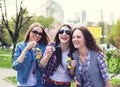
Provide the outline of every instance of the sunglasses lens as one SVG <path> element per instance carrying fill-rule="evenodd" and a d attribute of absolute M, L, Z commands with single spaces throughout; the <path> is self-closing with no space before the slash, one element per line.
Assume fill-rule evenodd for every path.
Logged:
<path fill-rule="evenodd" d="M 32 32 L 37 35 L 37 34 L 41 36 L 42 36 L 42 33 L 35 30 L 32 31 Z"/>
<path fill-rule="evenodd" d="M 34 30 L 32 32 L 35 34 L 39 33 L 38 32 Z"/>
<path fill-rule="evenodd" d="M 37 33 L 41 36 L 44 34 L 41 33 Z"/>
<path fill-rule="evenodd" d="M 64 32 L 64 30 L 60 30 L 59 33 L 59 34 L 63 34 Z"/>
<path fill-rule="evenodd" d="M 71 31 L 69 30 L 61 30 L 60 29 L 59 34 L 63 34 L 65 31 L 65 34 L 70 35 L 71 33 Z"/>
<path fill-rule="evenodd" d="M 70 35 L 72 33 L 68 30 L 67 30 L 64 32 L 68 35 Z"/>

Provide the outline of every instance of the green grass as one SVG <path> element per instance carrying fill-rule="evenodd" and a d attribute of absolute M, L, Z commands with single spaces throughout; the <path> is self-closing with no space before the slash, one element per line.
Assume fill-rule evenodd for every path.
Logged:
<path fill-rule="evenodd" d="M 12 76 L 14 77 L 7 77 L 6 79 L 12 83 L 16 85 L 17 85 L 16 76 Z"/>
<path fill-rule="evenodd" d="M 3 68 L 11 68 L 12 66 L 11 67 L 11 62 L 12 58 L 11 60 L 11 54 L 3 55 L 4 54 L 1 55 L 0 53 L 0 67 Z"/>
<path fill-rule="evenodd" d="M 12 68 L 12 66 L 11 65 L 13 64 L 11 64 L 12 60 L 11 56 L 12 58 L 12 51 L 8 50 L 0 50 L 0 68 Z"/>

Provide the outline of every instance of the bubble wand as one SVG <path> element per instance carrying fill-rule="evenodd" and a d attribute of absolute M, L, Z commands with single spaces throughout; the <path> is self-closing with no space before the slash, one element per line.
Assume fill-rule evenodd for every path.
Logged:
<path fill-rule="evenodd" d="M 67 61 L 68 65 L 68 68 L 72 68 L 71 64 L 70 66 L 71 58 L 69 54 L 68 55 Z"/>
<path fill-rule="evenodd" d="M 41 48 L 36 48 L 36 59 L 40 59 L 42 57 L 41 53 L 42 53 L 40 49 Z"/>

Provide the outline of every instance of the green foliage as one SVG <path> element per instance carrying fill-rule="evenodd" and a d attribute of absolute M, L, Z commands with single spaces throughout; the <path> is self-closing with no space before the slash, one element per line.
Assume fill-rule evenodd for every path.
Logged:
<path fill-rule="evenodd" d="M 39 16 L 40 17 L 36 17 L 35 20 L 36 21 L 40 23 L 44 28 L 48 28 L 48 29 L 53 27 L 54 19 L 53 17 L 49 17 Z"/>
<path fill-rule="evenodd" d="M 119 47 L 120 45 L 120 20 L 118 21 L 117 22 L 112 28 L 110 34 L 108 34 L 106 39 L 107 41 L 108 42 L 113 45 L 117 47 Z"/>
<path fill-rule="evenodd" d="M 10 36 L 7 30 L 5 28 L 4 30 L 4 37 L 3 37 L 5 42 L 11 45 L 12 43 L 11 37 Z"/>
<path fill-rule="evenodd" d="M 19 34 L 19 38 L 18 38 L 17 42 L 19 42 L 23 41 L 24 38 L 28 29 L 31 23 L 32 25 L 33 21 L 34 20 L 30 20 L 27 24 L 22 27 Z"/>
<path fill-rule="evenodd" d="M 111 79 L 112 87 L 120 87 L 120 79 Z"/>
<path fill-rule="evenodd" d="M 24 25 L 20 31 L 19 38 L 17 42 L 19 42 L 23 40 L 26 33 L 28 29 L 28 25 L 29 27 L 31 23 L 32 24 L 34 22 L 39 22 L 44 28 L 48 28 L 48 29 L 53 27 L 54 18 L 50 17 L 46 18 L 42 16 L 38 17 L 33 17 L 25 26 Z M 24 20 L 25 20 L 25 19 L 24 18 Z"/>
<path fill-rule="evenodd" d="M 114 84 L 118 84 L 119 83 L 120 85 L 120 79 L 111 79 L 111 83 Z"/>
<path fill-rule="evenodd" d="M 111 73 L 117 74 L 116 75 L 120 73 L 120 49 L 116 49 L 116 50 L 105 51 L 106 56 L 108 65 L 108 71 Z"/>

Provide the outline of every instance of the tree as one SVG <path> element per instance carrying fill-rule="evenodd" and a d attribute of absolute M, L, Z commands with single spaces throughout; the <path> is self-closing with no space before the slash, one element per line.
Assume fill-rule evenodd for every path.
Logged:
<path fill-rule="evenodd" d="M 43 24 L 44 28 L 48 28 L 49 28 L 49 29 L 53 27 L 54 19 L 53 17 L 48 17 L 40 16 L 36 18 L 35 17 L 35 21 L 39 22 L 39 24 L 40 22 L 42 26 Z"/>
<path fill-rule="evenodd" d="M 110 32 L 111 33 L 107 35 L 107 40 L 106 38 L 107 42 L 108 42 L 113 45 L 117 47 L 117 48 L 120 47 L 120 20 L 118 20 L 116 24 L 112 26 L 112 28 Z"/>
<path fill-rule="evenodd" d="M 12 18 L 13 21 L 14 23 L 14 30 L 10 27 L 10 24 L 8 20 L 8 17 L 7 16 L 8 13 L 7 13 L 7 9 L 6 6 L 8 6 L 6 5 L 6 0 L 3 0 L 3 3 L 2 2 L 0 8 L 1 8 L 1 15 L 2 15 L 2 23 L 4 26 L 6 28 L 10 36 L 13 44 L 13 54 L 15 49 L 15 47 L 19 36 L 20 31 L 24 25 L 26 25 L 29 20 L 32 18 L 32 16 L 28 17 L 27 18 L 25 17 L 26 11 L 27 10 L 26 8 L 23 8 L 23 0 L 20 1 L 20 5 L 17 4 L 18 2 L 17 2 L 18 0 L 16 0 L 16 17 L 15 18 Z M 27 19 L 25 20 L 25 18 Z M 23 21 L 24 19 L 25 21 Z M 18 6 L 20 6 L 18 7 Z M 12 55 L 13 56 L 13 55 Z"/>
<path fill-rule="evenodd" d="M 8 37 L 9 36 L 7 31 L 6 33 L 6 30 L 4 30 L 4 26 L 0 24 L 0 46 L 2 49 L 3 51 L 5 47 L 6 48 L 9 48 L 11 43 L 10 42 L 9 40 L 11 39 Z M 7 38 L 6 39 L 6 37 L 7 37 Z M 8 44 L 8 42 L 9 42 L 9 43 Z"/>

